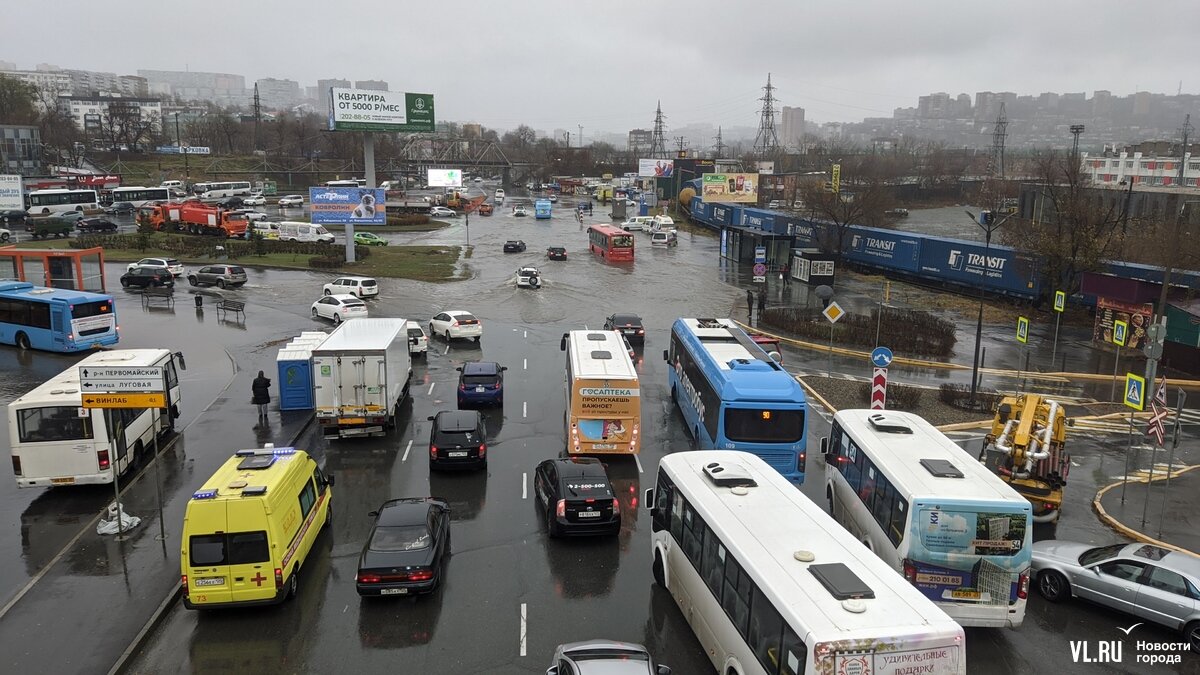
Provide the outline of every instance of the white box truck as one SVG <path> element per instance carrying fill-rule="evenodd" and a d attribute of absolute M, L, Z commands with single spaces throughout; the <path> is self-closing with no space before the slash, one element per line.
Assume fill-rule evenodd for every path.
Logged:
<path fill-rule="evenodd" d="M 319 345 L 312 349 L 313 397 L 316 417 L 326 438 L 343 438 L 359 436 L 382 435 L 395 426 L 399 408 L 409 391 L 412 372 L 407 320 L 399 318 L 356 318 L 342 323 Z"/>

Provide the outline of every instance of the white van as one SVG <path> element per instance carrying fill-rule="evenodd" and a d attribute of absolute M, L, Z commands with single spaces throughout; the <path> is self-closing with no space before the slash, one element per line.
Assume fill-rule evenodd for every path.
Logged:
<path fill-rule="evenodd" d="M 620 226 L 627 231 L 646 231 L 650 229 L 653 224 L 655 217 L 647 216 L 635 216 L 623 222 Z"/>
<path fill-rule="evenodd" d="M 674 221 L 670 216 L 664 215 L 659 215 L 654 217 L 650 228 L 652 232 L 656 232 L 675 229 Z"/>
<path fill-rule="evenodd" d="M 168 180 L 160 183 L 159 187 L 173 189 L 183 190 L 184 186 L 183 181 L 175 180 Z"/>
<path fill-rule="evenodd" d="M 279 240 L 279 223 L 258 219 L 252 222 L 252 229 L 247 231 L 252 231 L 260 235 L 266 239 Z"/>
<path fill-rule="evenodd" d="M 304 222 L 284 221 L 278 223 L 279 229 L 279 239 L 283 241 L 333 243 L 335 237 L 322 226 Z"/>

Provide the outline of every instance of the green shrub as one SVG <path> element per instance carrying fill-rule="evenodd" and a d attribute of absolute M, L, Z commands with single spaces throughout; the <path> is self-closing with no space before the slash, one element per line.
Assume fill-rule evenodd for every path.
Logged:
<path fill-rule="evenodd" d="M 950 356 L 956 343 L 955 324 L 926 311 L 888 308 L 879 326 L 879 342 L 887 345 L 895 352 L 909 355 Z M 824 342 L 830 338 L 830 325 L 818 309 L 793 307 L 778 307 L 765 310 L 761 320 L 764 325 L 796 335 Z M 834 344 L 870 347 L 875 346 L 878 308 L 874 308 L 869 316 L 848 313 L 833 325 Z"/>
<path fill-rule="evenodd" d="M 976 404 L 971 406 L 970 397 L 970 388 L 969 384 L 945 383 L 940 386 L 939 397 L 942 402 L 959 409 L 974 411 L 993 411 L 1000 402 L 1002 395 L 994 391 L 976 390 Z"/>

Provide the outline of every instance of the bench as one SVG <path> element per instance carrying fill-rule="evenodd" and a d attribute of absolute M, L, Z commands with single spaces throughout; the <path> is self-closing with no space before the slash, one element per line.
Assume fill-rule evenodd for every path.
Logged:
<path fill-rule="evenodd" d="M 228 300 L 222 299 L 217 303 L 216 307 L 218 318 L 221 318 L 222 313 L 234 313 L 236 317 L 240 316 L 243 320 L 245 317 L 245 310 L 244 312 L 245 303 L 240 301 Z"/>
<path fill-rule="evenodd" d="M 148 308 L 155 300 L 161 300 L 168 308 L 173 308 L 174 300 L 174 287 L 151 286 L 143 289 L 141 297 L 143 306 Z"/>

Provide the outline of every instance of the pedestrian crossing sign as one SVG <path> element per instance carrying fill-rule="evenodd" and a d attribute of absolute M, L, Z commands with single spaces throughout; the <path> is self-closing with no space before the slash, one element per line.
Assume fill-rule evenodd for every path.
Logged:
<path fill-rule="evenodd" d="M 1132 373 L 1127 373 L 1124 391 L 1125 391 L 1124 402 L 1125 405 L 1138 411 L 1143 411 L 1145 403 L 1145 379 Z"/>
<path fill-rule="evenodd" d="M 1119 346 L 1125 346 L 1126 344 L 1128 332 L 1128 323 L 1124 321 L 1114 320 L 1112 332 L 1112 341 Z"/>
<path fill-rule="evenodd" d="M 1029 321 L 1027 317 L 1020 316 L 1018 317 L 1017 330 L 1017 340 L 1023 344 L 1027 343 L 1029 328 Z"/>

